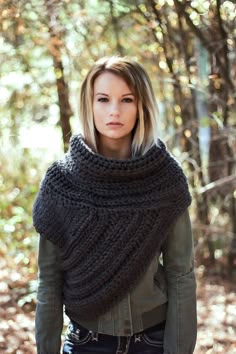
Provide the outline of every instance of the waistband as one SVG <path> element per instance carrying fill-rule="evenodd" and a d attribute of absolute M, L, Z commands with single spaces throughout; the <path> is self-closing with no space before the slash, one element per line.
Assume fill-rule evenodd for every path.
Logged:
<path fill-rule="evenodd" d="M 160 305 L 149 311 L 142 314 L 142 321 L 143 327 L 142 331 L 141 331 L 135 333 L 140 333 L 143 331 L 149 330 L 151 331 L 155 330 L 164 329 L 166 317 L 167 307 L 167 303 Z M 93 321 L 84 321 L 78 324 L 71 317 L 71 321 L 79 326 L 92 331 L 98 333 L 98 322 L 97 320 Z"/>

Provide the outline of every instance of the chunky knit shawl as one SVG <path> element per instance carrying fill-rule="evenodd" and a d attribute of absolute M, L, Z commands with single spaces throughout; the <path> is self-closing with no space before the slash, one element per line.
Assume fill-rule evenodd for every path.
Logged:
<path fill-rule="evenodd" d="M 67 314 L 76 321 L 95 318 L 104 313 L 120 300 L 135 286 L 142 275 L 147 269 L 152 259 L 159 251 L 171 228 L 178 217 L 189 205 L 191 201 L 186 179 L 181 168 L 174 158 L 168 153 L 164 144 L 161 140 L 146 153 L 142 156 L 126 160 L 117 160 L 104 157 L 91 151 L 80 135 L 72 137 L 69 151 L 62 160 L 55 162 L 48 170 L 43 180 L 33 208 L 33 219 L 35 228 L 38 232 L 59 247 L 61 256 L 61 264 L 64 277 L 63 296 Z"/>

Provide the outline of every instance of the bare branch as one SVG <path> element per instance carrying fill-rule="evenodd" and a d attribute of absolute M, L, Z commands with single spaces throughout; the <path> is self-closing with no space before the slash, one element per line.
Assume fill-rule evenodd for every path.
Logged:
<path fill-rule="evenodd" d="M 202 32 L 192 21 L 189 15 L 186 11 L 185 9 L 186 5 L 184 2 L 179 2 L 179 0 L 174 0 L 174 2 L 176 9 L 179 13 L 179 14 L 185 18 L 186 22 L 191 29 L 194 33 L 199 39 L 203 45 L 211 54 L 215 56 L 216 62 L 218 66 L 222 76 L 230 89 L 233 93 L 235 89 L 233 81 L 232 81 L 226 68 L 225 67 L 225 63 L 222 63 L 222 62 L 218 54 L 212 46 L 210 42 L 206 39 L 206 37 Z"/>
<path fill-rule="evenodd" d="M 226 177 L 225 177 L 218 180 L 210 183 L 207 185 L 196 190 L 197 194 L 202 194 L 206 192 L 208 192 L 214 189 L 218 189 L 223 187 L 224 186 L 229 185 L 230 188 L 236 188 L 236 177 L 235 175 L 231 175 Z"/>

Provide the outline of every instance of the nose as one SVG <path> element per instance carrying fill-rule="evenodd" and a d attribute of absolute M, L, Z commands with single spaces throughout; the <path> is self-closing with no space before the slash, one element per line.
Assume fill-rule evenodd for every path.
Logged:
<path fill-rule="evenodd" d="M 117 102 L 111 102 L 110 109 L 110 116 L 118 117 L 120 114 L 119 103 Z"/>

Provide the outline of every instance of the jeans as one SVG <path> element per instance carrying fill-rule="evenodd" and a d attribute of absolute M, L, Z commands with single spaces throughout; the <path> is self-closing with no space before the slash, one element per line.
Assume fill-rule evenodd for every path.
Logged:
<path fill-rule="evenodd" d="M 63 348 L 63 354 L 81 354 L 90 353 L 97 354 L 95 353 L 106 354 L 163 354 L 163 341 L 165 325 L 165 322 L 128 337 L 107 335 L 105 334 L 95 333 L 73 322 L 69 323 Z"/>

